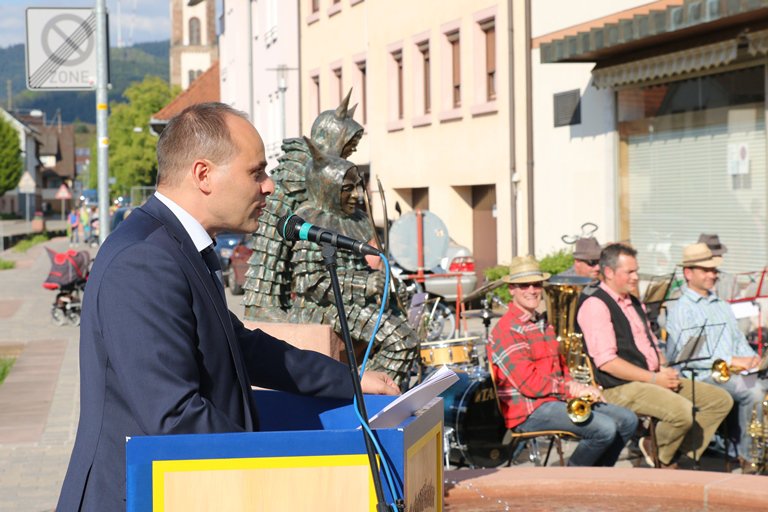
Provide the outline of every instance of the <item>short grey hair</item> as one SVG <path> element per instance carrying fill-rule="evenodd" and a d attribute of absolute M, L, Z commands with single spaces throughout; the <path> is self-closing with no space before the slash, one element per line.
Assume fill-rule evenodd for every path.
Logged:
<path fill-rule="evenodd" d="M 160 135 L 157 145 L 157 155 L 158 165 L 157 184 L 173 186 L 180 183 L 183 175 L 183 170 L 196 159 L 205 158 L 216 164 L 225 164 L 233 157 L 237 150 L 226 122 L 229 115 L 248 120 L 248 116 L 243 112 L 223 103 L 212 102 L 192 105 L 171 119 Z"/>
<path fill-rule="evenodd" d="M 620 243 L 613 243 L 604 247 L 601 252 L 600 259 L 600 273 L 604 275 L 605 268 L 610 268 L 615 271 L 618 265 L 619 256 L 624 255 L 636 258 L 637 256 L 637 251 L 632 247 L 626 244 Z"/>

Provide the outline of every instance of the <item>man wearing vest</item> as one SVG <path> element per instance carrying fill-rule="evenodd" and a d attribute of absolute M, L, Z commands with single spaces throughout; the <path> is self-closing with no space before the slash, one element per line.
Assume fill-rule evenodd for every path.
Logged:
<path fill-rule="evenodd" d="M 622 244 L 611 244 L 603 249 L 600 260 L 601 284 L 591 290 L 591 296 L 582 296 L 576 322 L 584 335 L 587 351 L 593 363 L 596 383 L 604 388 L 603 394 L 607 402 L 626 407 L 638 414 L 657 418 L 656 435 L 658 457 L 662 467 L 677 469 L 677 455 L 678 451 L 698 460 L 721 422 L 731 409 L 733 401 L 728 393 L 712 385 L 697 383 L 695 387 L 697 412 L 694 423 L 692 415 L 692 386 L 689 380 L 681 379 L 675 369 L 666 367 L 666 359 L 659 350 L 657 340 L 651 331 L 642 304 L 630 293 L 638 285 L 638 267 L 635 249 Z M 641 438 L 640 447 L 648 462 L 650 450 L 649 441 Z"/>

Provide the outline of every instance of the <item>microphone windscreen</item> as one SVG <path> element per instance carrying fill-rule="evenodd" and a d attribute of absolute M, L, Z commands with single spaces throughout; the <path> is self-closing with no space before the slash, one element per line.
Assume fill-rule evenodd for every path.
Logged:
<path fill-rule="evenodd" d="M 287 241 L 295 241 L 299 239 L 299 230 L 296 228 L 305 222 L 302 218 L 296 215 L 289 213 L 279 218 L 276 227 L 279 235 Z"/>

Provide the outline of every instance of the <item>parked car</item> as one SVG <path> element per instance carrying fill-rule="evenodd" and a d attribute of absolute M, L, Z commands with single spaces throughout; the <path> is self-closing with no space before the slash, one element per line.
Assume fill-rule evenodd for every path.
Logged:
<path fill-rule="evenodd" d="M 245 236 L 244 234 L 232 233 L 221 233 L 216 236 L 216 243 L 214 250 L 219 258 L 221 268 L 223 272 L 226 272 L 229 266 L 229 262 L 232 250 L 237 244 L 241 243 Z"/>
<path fill-rule="evenodd" d="M 229 265 L 227 269 L 225 282 L 230 289 L 233 295 L 241 295 L 243 292 L 243 286 L 245 282 L 245 274 L 248 269 L 248 261 L 253 251 L 249 246 L 252 235 L 246 235 L 243 240 L 232 248 L 229 260 Z"/>

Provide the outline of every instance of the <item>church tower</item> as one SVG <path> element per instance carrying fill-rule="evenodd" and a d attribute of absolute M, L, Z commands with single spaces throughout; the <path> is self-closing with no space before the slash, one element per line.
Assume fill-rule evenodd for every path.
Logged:
<path fill-rule="evenodd" d="M 187 89 L 192 81 L 208 69 L 218 58 L 218 53 L 215 20 L 215 0 L 170 0 L 171 18 L 170 65 L 170 79 L 171 85 L 178 85 L 183 89 Z"/>

